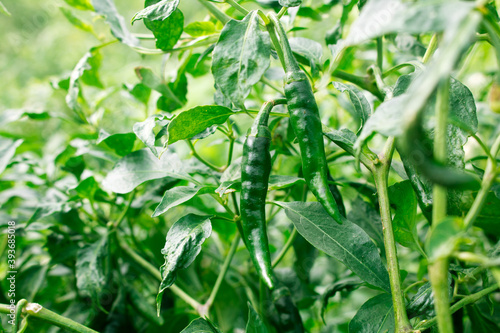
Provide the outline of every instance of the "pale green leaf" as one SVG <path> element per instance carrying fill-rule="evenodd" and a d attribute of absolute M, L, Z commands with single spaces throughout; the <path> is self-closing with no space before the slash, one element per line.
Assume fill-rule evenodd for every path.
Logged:
<path fill-rule="evenodd" d="M 361 120 L 361 125 L 365 124 L 372 112 L 371 106 L 363 92 L 355 86 L 350 84 L 345 84 L 338 82 L 333 82 L 334 87 L 341 92 L 348 94 L 349 98 L 354 106 L 354 111 L 355 109 L 357 115 Z"/>
<path fill-rule="evenodd" d="M 4 172 L 8 165 L 10 161 L 14 156 L 17 148 L 23 143 L 23 139 L 14 140 L 12 139 L 0 138 L 0 175 Z"/>
<path fill-rule="evenodd" d="M 162 21 L 169 17 L 172 13 L 176 10 L 180 0 L 163 0 L 157 1 L 153 0 L 145 2 L 147 7 L 135 14 L 132 20 L 132 23 L 138 20 L 145 19 L 156 21 Z"/>
<path fill-rule="evenodd" d="M 197 21 L 189 24 L 184 28 L 184 32 L 185 32 L 193 37 L 199 37 L 213 34 L 216 32 L 216 28 L 214 23 L 210 21 Z"/>
<path fill-rule="evenodd" d="M 96 13 L 105 17 L 106 21 L 109 25 L 111 29 L 112 34 L 120 41 L 125 44 L 131 46 L 139 46 L 139 40 L 128 30 L 127 25 L 123 17 L 118 12 L 113 0 L 92 0 L 92 4 Z"/>
<path fill-rule="evenodd" d="M 166 191 L 161 201 L 157 207 L 156 207 L 152 217 L 156 217 L 161 215 L 165 213 L 170 209 L 179 205 L 189 200 L 198 195 L 210 193 L 215 193 L 216 187 L 211 186 L 199 187 L 180 186 L 176 186 Z"/>

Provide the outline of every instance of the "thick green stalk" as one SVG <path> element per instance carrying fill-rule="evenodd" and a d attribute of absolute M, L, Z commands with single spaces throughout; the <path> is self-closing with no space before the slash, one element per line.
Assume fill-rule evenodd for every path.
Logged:
<path fill-rule="evenodd" d="M 443 333 L 453 333 L 453 322 L 450 310 L 450 304 L 448 292 L 448 276 L 449 258 L 441 258 L 433 262 L 429 267 L 429 275 L 435 301 L 434 305 L 436 310 L 439 331 Z M 449 95 L 449 79 L 447 78 L 439 84 L 436 107 L 436 120 L 434 144 L 434 157 L 438 163 L 445 165 L 447 162 L 447 142 L 446 138 L 447 132 L 449 105 L 448 107 Z M 447 192 L 446 188 L 439 185 L 434 185 L 433 192 L 433 223 L 432 228 L 436 228 L 447 215 Z"/>
<path fill-rule="evenodd" d="M 383 151 L 379 156 L 378 163 L 375 164 L 372 170 L 373 175 L 378 194 L 383 231 L 385 250 L 387 258 L 387 262 L 392 298 L 394 309 L 396 329 L 396 333 L 414 332 L 407 316 L 402 288 L 396 245 L 392 225 L 392 220 L 390 204 L 388 192 L 388 176 L 394 150 L 394 138 L 389 138 L 387 141 Z"/>
<path fill-rule="evenodd" d="M 57 314 L 43 307 L 39 304 L 35 303 L 27 303 L 23 308 L 23 314 L 42 320 L 57 326 L 66 330 L 70 332 L 85 333 L 99 333 L 94 330 L 80 324 L 72 320 Z M 8 305 L 0 304 L 0 313 L 4 313 L 9 314 L 11 309 Z"/>

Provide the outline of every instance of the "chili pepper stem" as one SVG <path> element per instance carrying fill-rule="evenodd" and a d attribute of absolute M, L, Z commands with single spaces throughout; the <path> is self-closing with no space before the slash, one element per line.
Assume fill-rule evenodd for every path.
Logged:
<path fill-rule="evenodd" d="M 378 196 L 380 207 L 380 213 L 382 222 L 385 250 L 387 258 L 387 263 L 392 297 L 395 317 L 396 333 L 414 332 L 408 318 L 406 311 L 404 298 L 401 284 L 401 280 L 395 239 L 392 227 L 392 221 L 388 191 L 388 175 L 395 146 L 394 145 L 395 141 L 393 137 L 388 139 L 383 151 L 379 156 L 379 163 L 375 164 L 372 170 L 376 187 L 378 192 Z"/>

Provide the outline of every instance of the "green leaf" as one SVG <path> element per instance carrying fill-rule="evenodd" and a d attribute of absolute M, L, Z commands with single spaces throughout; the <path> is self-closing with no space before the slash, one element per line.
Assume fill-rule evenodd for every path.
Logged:
<path fill-rule="evenodd" d="M 176 44 L 180 37 L 183 31 L 184 21 L 184 16 L 182 12 L 177 8 L 170 16 L 163 20 L 151 20 L 145 19 L 144 22 L 145 26 L 151 31 L 152 31 L 156 39 L 156 47 L 164 51 L 172 49 Z"/>
<path fill-rule="evenodd" d="M 256 11 L 252 11 L 241 21 L 231 20 L 227 23 L 221 33 L 213 53 L 212 72 L 214 77 L 215 83 L 220 89 L 226 97 L 230 99 L 237 107 L 244 108 L 244 100 L 249 94 L 254 84 L 257 83 L 270 65 L 270 42 L 268 33 L 260 30 L 259 23 L 259 17 Z"/>
<path fill-rule="evenodd" d="M 22 119 L 22 118 L 27 117 L 33 120 L 39 120 L 43 121 L 51 118 L 51 114 L 47 111 L 43 110 L 36 110 L 21 108 L 23 109 L 11 109 L 3 110 L 0 116 L 0 126 L 4 127 L 8 124 Z"/>
<path fill-rule="evenodd" d="M 159 314 L 162 298 L 164 291 L 174 283 L 177 275 L 177 271 L 188 267 L 195 259 L 201 250 L 201 246 L 205 240 L 210 236 L 212 229 L 210 217 L 188 214 L 174 223 L 167 234 L 165 245 L 161 252 L 165 258 L 165 262 L 160 268 L 162 279 L 157 297 L 157 309 Z"/>
<path fill-rule="evenodd" d="M 119 14 L 113 1 L 114 0 L 92 0 L 92 4 L 96 13 L 105 17 L 106 21 L 109 25 L 111 29 L 112 34 L 120 41 L 125 44 L 131 46 L 139 46 L 139 40 L 127 29 L 127 25 L 123 17 Z"/>
<path fill-rule="evenodd" d="M 14 140 L 12 139 L 0 138 L 0 175 L 4 172 L 8 165 L 10 161 L 14 156 L 17 148 L 23 143 L 23 139 Z"/>
<path fill-rule="evenodd" d="M 354 146 L 357 139 L 356 135 L 351 131 L 349 129 L 345 128 L 338 130 L 333 129 L 324 125 L 323 126 L 323 132 L 324 136 L 328 138 L 328 139 L 336 144 L 343 149 L 350 153 L 354 153 Z"/>
<path fill-rule="evenodd" d="M 94 9 L 94 8 L 90 2 L 89 0 L 64 0 L 67 4 L 79 10 L 89 10 L 93 11 Z"/>
<path fill-rule="evenodd" d="M 484 313 L 480 311 L 479 307 L 477 305 L 473 304 L 465 307 L 469 318 L 471 322 L 471 327 L 474 333 L 496 333 L 500 332 L 500 328 L 498 322 L 496 322 L 491 318 Z"/>
<path fill-rule="evenodd" d="M 384 293 L 376 296 L 364 303 L 350 322 L 349 325 L 349 333 L 363 333 L 394 332 L 394 312 L 392 302 L 391 294 Z"/>
<path fill-rule="evenodd" d="M 139 185 L 150 180 L 168 177 L 193 181 L 192 177 L 188 174 L 195 171 L 193 167 L 187 163 L 182 163 L 177 154 L 168 151 L 162 155 L 160 160 L 152 154 L 150 150 L 146 149 L 142 149 L 134 152 L 126 156 L 117 162 L 111 171 L 107 175 L 101 184 L 106 188 L 116 193 L 127 193 L 131 191 Z"/>
<path fill-rule="evenodd" d="M 395 209 L 395 214 L 392 221 L 394 234 L 396 241 L 400 243 L 401 245 L 415 249 L 423 253 L 418 236 L 416 225 L 417 203 L 417 199 L 409 180 L 407 180 L 390 186 L 388 190 L 391 206 Z"/>
<path fill-rule="evenodd" d="M 107 265 L 108 255 L 108 235 L 106 234 L 97 241 L 91 244 L 87 244 L 78 251 L 77 256 L 75 270 L 76 268 L 76 280 L 77 288 L 83 296 L 90 297 L 94 304 L 99 304 L 99 297 L 102 293 L 106 284 L 108 269 Z"/>
<path fill-rule="evenodd" d="M 246 327 L 246 333 L 267 333 L 269 332 L 263 321 L 255 310 L 249 302 L 248 305 L 249 310 L 248 317 L 248 321 Z"/>
<path fill-rule="evenodd" d="M 158 151 L 155 145 L 156 139 L 156 135 L 153 129 L 157 126 L 164 126 L 168 124 L 168 120 L 166 120 L 164 115 L 156 114 L 148 117 L 145 121 L 136 123 L 133 126 L 133 130 L 135 134 L 151 151 L 156 157 L 160 157 Z"/>
<path fill-rule="evenodd" d="M 68 9 L 64 7 L 60 7 L 60 9 L 63 14 L 70 23 L 77 28 L 87 32 L 94 33 L 94 30 L 92 25 L 86 22 L 74 15 L 74 13 Z"/>
<path fill-rule="evenodd" d="M 426 241 L 425 248 L 430 261 L 434 261 L 438 259 L 450 257 L 449 256 L 453 253 L 463 233 L 463 220 L 458 217 L 452 217 L 450 216 L 441 221 L 436 225 L 433 226 Z"/>
<path fill-rule="evenodd" d="M 302 4 L 302 0 L 279 0 L 279 4 L 283 7 L 296 7 L 301 5 Z"/>
<path fill-rule="evenodd" d="M 135 70 L 138 77 L 145 86 L 157 91 L 164 97 L 163 103 L 165 107 L 160 108 L 166 111 L 173 111 L 185 105 L 186 101 L 187 83 L 184 73 L 178 73 L 178 78 L 174 81 L 166 84 L 148 68 L 138 67 Z"/>
<path fill-rule="evenodd" d="M 95 197 L 97 192 L 100 192 L 100 195 L 106 195 L 105 191 L 100 190 L 99 185 L 95 179 L 95 178 L 91 176 L 81 181 L 77 186 L 70 190 L 72 191 L 82 198 L 86 198 L 91 200 L 92 201 L 93 201 Z"/>
<path fill-rule="evenodd" d="M 364 125 L 372 113 L 371 107 L 363 92 L 359 89 L 353 85 L 340 83 L 341 82 L 332 82 L 334 87 L 341 92 L 348 94 L 349 98 L 354 106 L 357 115 L 361 120 L 361 125 Z"/>
<path fill-rule="evenodd" d="M 167 128 L 168 134 L 168 144 L 176 143 L 176 141 L 189 139 L 205 130 L 213 125 L 222 124 L 234 113 L 231 109 L 222 106 L 210 105 L 205 106 L 198 106 L 180 113 L 170 122 Z"/>
<path fill-rule="evenodd" d="M 442 0 L 418 2 L 408 2 L 403 0 L 385 1 L 371 0 L 366 3 L 360 15 L 352 25 L 348 36 L 345 42 L 347 46 L 355 45 L 387 34 L 396 33 L 403 33 L 418 34 L 430 32 L 440 32 L 451 27 L 455 27 L 475 8 L 475 4 L 470 2 Z"/>
<path fill-rule="evenodd" d="M 145 105 L 147 105 L 149 101 L 151 94 L 151 88 L 141 83 L 139 83 L 131 87 L 127 85 L 124 85 L 124 88 L 135 98 L 140 102 Z"/>
<path fill-rule="evenodd" d="M 155 0 L 146 2 L 155 2 L 149 6 L 148 4 L 145 8 L 134 15 L 132 19 L 132 23 L 138 20 L 145 19 L 156 21 L 160 20 L 161 22 L 167 18 L 176 10 L 180 0 L 169 0 L 153 1 Z"/>
<path fill-rule="evenodd" d="M 144 317 L 149 321 L 154 323 L 159 326 L 161 326 L 165 323 L 163 317 L 157 317 L 154 304 L 150 303 L 151 297 L 146 296 L 142 293 L 134 286 L 128 284 L 126 285 L 128 297 L 127 298 L 134 308 L 140 315 Z"/>
<path fill-rule="evenodd" d="M 128 155 L 132 151 L 137 136 L 133 133 L 118 133 L 112 135 L 101 129 L 99 133 L 99 136 L 96 142 L 97 145 L 104 143 L 108 147 L 114 151 L 117 155 L 122 156 Z"/>
<path fill-rule="evenodd" d="M 312 68 L 313 73 L 317 72 L 317 67 L 321 65 L 321 60 L 323 53 L 323 49 L 321 44 L 313 40 L 307 38 L 299 37 L 293 37 L 289 39 L 290 48 L 291 47 L 293 52 L 300 57 L 307 59 L 308 65 Z"/>
<path fill-rule="evenodd" d="M 499 220 L 500 222 L 500 200 L 493 192 L 489 192 L 484 205 L 479 214 L 474 222 L 474 225 L 484 230 L 488 233 L 494 235 L 500 235 Z"/>
<path fill-rule="evenodd" d="M 434 305 L 435 301 L 432 289 L 430 282 L 427 282 L 419 288 L 417 292 L 410 300 L 406 307 L 408 314 L 409 318 L 418 317 L 424 319 L 431 318 L 435 316 L 435 310 Z M 448 276 L 448 288 L 450 300 L 453 294 L 452 278 L 450 273 Z"/>
<path fill-rule="evenodd" d="M 198 318 L 198 319 L 193 320 L 185 329 L 180 332 L 182 333 L 221 333 L 215 326 L 206 320 L 202 318 Z"/>
<path fill-rule="evenodd" d="M 189 200 L 198 195 L 210 193 L 215 193 L 216 187 L 211 186 L 199 187 L 179 186 L 173 188 L 166 191 L 161 201 L 153 213 L 152 217 L 156 217 L 161 215 L 167 212 L 171 208 L 175 207 Z"/>
<path fill-rule="evenodd" d="M 210 21 L 198 21 L 188 24 L 185 28 L 184 26 L 184 31 L 188 34 L 193 37 L 199 37 L 213 34 L 216 32 L 216 28 L 214 23 Z"/>
<path fill-rule="evenodd" d="M 305 179 L 293 176 L 271 175 L 269 178 L 268 191 L 279 190 L 287 188 L 299 184 L 305 184 Z M 222 197 L 223 195 L 237 191 L 241 191 L 241 183 L 240 174 L 237 174 L 237 178 L 235 179 L 223 181 L 215 191 L 217 193 Z"/>
<path fill-rule="evenodd" d="M 300 234 L 313 245 L 320 250 L 342 262 L 362 279 L 368 283 L 381 289 L 386 291 L 390 291 L 389 280 L 387 271 L 383 264 L 379 254 L 377 248 L 368 235 L 359 226 L 345 219 L 341 225 L 334 221 L 318 202 L 276 202 L 277 205 L 285 208 L 286 214 L 294 224 Z"/>
<path fill-rule="evenodd" d="M 7 9 L 4 4 L 0 1 L 0 13 L 5 14 L 3 15 L 11 16 L 11 14 Z"/>
<path fill-rule="evenodd" d="M 359 197 L 357 197 L 352 203 L 351 210 L 347 216 L 348 220 L 352 221 L 364 230 L 375 242 L 380 249 L 385 250 L 383 237 L 382 224 L 379 212 L 370 204 Z"/>

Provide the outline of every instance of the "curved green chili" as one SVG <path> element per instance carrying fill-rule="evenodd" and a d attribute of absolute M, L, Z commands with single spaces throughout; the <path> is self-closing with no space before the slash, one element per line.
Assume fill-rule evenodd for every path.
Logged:
<path fill-rule="evenodd" d="M 336 222 L 341 223 L 343 219 L 333 196 L 329 189 L 327 176 L 328 172 L 323 139 L 322 125 L 317 104 L 315 100 L 311 85 L 306 75 L 301 69 L 294 57 L 285 32 L 278 19 L 275 14 L 270 14 L 269 17 L 280 39 L 280 45 L 275 47 L 281 47 L 283 51 L 283 65 L 286 75 L 286 79 L 284 89 L 290 116 L 290 121 L 298 140 L 302 158 L 303 173 L 308 186 L 311 191 L 329 214 L 333 217 Z"/>
<path fill-rule="evenodd" d="M 253 124 L 246 139 L 243 149 L 243 154 L 241 168 L 241 202 L 242 234 L 245 244 L 251 255 L 254 264 L 258 273 L 263 281 L 269 289 L 274 289 L 274 281 L 266 228 L 265 202 L 268 189 L 268 183 L 272 164 L 270 152 L 271 135 L 268 126 L 269 113 L 276 104 L 282 104 L 286 102 L 285 100 L 278 100 L 264 103 Z"/>

